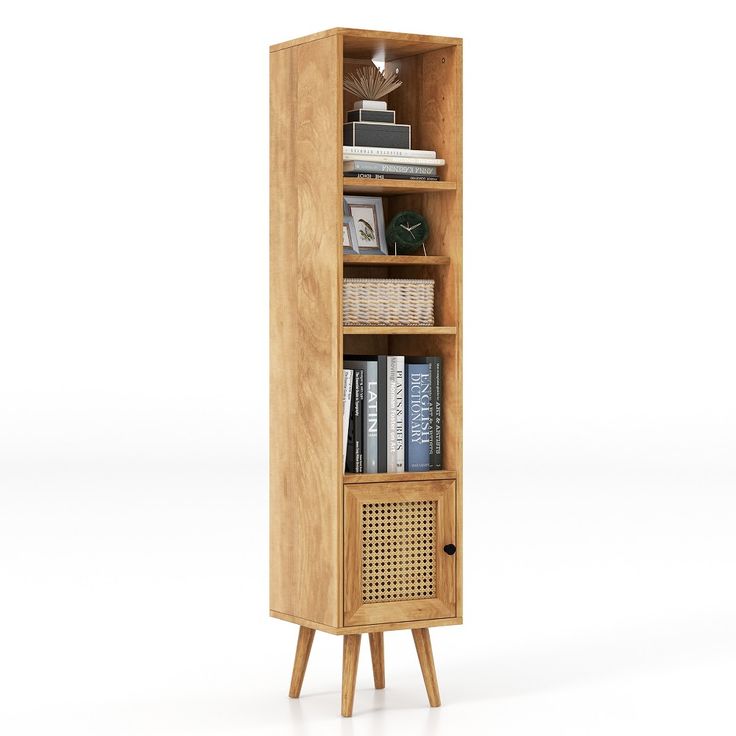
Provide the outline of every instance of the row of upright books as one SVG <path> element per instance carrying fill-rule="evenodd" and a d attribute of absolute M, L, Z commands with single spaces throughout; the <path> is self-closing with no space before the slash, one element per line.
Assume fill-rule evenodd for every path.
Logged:
<path fill-rule="evenodd" d="M 433 356 L 345 356 L 343 375 L 343 456 L 345 473 L 385 473 L 418 472 L 442 469 L 442 358 Z"/>

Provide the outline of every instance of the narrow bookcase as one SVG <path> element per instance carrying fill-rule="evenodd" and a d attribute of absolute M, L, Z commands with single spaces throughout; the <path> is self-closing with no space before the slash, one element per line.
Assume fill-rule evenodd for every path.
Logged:
<path fill-rule="evenodd" d="M 383 687 L 383 632 L 411 628 L 431 706 L 440 705 L 428 628 L 462 623 L 462 39 L 337 28 L 270 47 L 270 614 L 300 626 L 290 696 L 299 696 L 315 630 L 344 636 L 342 714 L 351 716 L 361 635 L 368 632 L 376 687 Z M 422 473 L 344 474 L 342 448 L 342 370 L 344 354 L 437 355 L 443 360 L 443 470 Z M 345 69 L 381 60 L 389 71 L 397 70 L 404 84 L 388 97 L 389 108 L 397 111 L 397 122 L 412 124 L 412 148 L 434 150 L 447 161 L 437 182 L 349 179 L 342 175 L 342 124 L 355 99 L 341 88 Z M 342 327 L 342 283 L 343 277 L 431 278 L 435 280 L 435 327 Z M 342 196 L 348 193 L 382 196 L 387 219 L 406 208 L 422 212 L 431 224 L 426 256 L 344 256 L 342 252 Z M 416 528 L 416 549 L 407 551 L 406 566 L 424 564 L 431 594 L 415 598 L 402 585 L 402 564 L 394 564 L 378 590 L 362 579 L 366 568 L 383 562 L 368 551 L 379 538 L 381 525 L 414 525 L 414 512 L 431 516 L 432 524 Z"/>

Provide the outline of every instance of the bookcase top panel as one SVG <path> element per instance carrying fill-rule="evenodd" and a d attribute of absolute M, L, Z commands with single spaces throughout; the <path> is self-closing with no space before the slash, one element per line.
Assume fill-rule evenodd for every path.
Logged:
<path fill-rule="evenodd" d="M 462 38 L 353 29 L 338 27 L 270 46 L 270 51 L 273 52 L 334 35 L 341 35 L 343 39 L 343 55 L 348 58 L 363 59 L 372 59 L 389 61 L 432 51 L 450 46 L 462 45 Z"/>

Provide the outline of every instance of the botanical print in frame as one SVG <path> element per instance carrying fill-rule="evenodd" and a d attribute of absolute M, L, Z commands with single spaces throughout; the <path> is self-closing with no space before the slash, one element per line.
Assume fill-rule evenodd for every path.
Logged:
<path fill-rule="evenodd" d="M 382 253 L 388 255 L 385 233 L 385 226 L 383 210 L 383 203 L 381 197 L 344 196 L 355 224 L 359 249 L 361 254 L 377 254 Z"/>

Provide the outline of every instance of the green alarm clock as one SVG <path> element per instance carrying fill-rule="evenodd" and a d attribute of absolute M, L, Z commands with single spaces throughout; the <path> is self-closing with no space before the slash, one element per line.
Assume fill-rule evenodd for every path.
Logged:
<path fill-rule="evenodd" d="M 394 216 L 388 226 L 386 235 L 389 251 L 395 246 L 395 252 L 399 255 L 409 255 L 414 253 L 427 241 L 429 234 L 429 228 L 426 218 L 414 211 L 402 211 Z"/>

